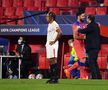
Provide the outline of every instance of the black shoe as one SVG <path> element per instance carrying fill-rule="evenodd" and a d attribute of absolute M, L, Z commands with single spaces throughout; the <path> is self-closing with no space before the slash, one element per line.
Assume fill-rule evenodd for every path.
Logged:
<path fill-rule="evenodd" d="M 58 82 L 58 80 L 52 80 L 48 83 L 51 84 L 57 84 Z"/>
<path fill-rule="evenodd" d="M 45 82 L 48 83 L 52 82 L 52 79 L 50 79 Z"/>

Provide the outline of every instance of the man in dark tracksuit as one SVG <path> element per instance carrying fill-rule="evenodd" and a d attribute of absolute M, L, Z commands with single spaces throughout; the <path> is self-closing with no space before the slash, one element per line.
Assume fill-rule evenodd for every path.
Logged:
<path fill-rule="evenodd" d="M 88 59 L 89 57 L 88 62 L 91 72 L 92 76 L 92 79 L 101 79 L 101 76 L 97 62 L 98 53 L 100 49 L 100 29 L 98 25 L 95 21 L 95 17 L 92 15 L 88 15 L 87 18 L 88 25 L 87 26 L 85 29 L 78 29 L 78 33 L 79 32 L 83 34 L 86 34 L 85 46 L 88 54 Z"/>

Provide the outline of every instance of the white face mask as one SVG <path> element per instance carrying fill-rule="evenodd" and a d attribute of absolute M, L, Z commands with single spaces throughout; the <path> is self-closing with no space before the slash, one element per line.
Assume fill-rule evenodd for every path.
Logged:
<path fill-rule="evenodd" d="M 22 42 L 23 41 L 19 39 L 18 42 L 18 44 L 21 44 Z"/>

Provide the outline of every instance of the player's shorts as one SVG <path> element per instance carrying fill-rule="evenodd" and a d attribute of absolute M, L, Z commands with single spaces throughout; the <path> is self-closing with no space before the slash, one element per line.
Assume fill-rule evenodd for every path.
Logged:
<path fill-rule="evenodd" d="M 85 51 L 86 53 L 85 48 L 84 42 L 80 42 L 79 40 L 74 40 L 74 48 L 77 55 L 78 59 L 81 59 L 86 58 L 86 54 Z"/>
<path fill-rule="evenodd" d="M 47 57 L 48 59 L 51 58 L 55 58 L 53 57 L 57 58 L 58 56 L 58 46 L 59 44 L 57 40 L 56 43 L 52 44 L 54 45 L 49 45 L 48 41 L 46 45 L 46 51 Z"/>

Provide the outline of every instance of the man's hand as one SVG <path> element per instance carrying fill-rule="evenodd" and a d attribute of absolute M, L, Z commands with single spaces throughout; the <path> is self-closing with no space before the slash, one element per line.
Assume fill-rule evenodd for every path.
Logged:
<path fill-rule="evenodd" d="M 56 42 L 53 41 L 50 41 L 49 44 L 52 45 Z"/>
<path fill-rule="evenodd" d="M 86 36 L 84 36 L 84 39 L 86 39 Z"/>
<path fill-rule="evenodd" d="M 77 26 L 77 30 L 81 29 L 81 27 L 79 26 Z"/>

